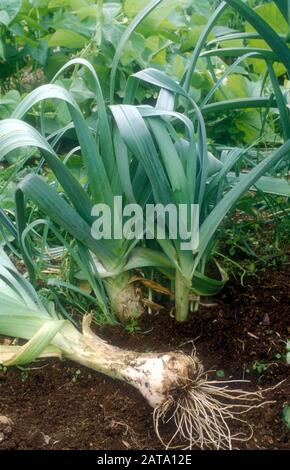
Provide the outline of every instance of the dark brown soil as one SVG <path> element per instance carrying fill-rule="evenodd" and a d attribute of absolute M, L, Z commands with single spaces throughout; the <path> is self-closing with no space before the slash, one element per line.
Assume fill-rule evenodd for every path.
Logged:
<path fill-rule="evenodd" d="M 224 371 L 224 379 L 250 379 L 250 388 L 273 386 L 284 379 L 284 383 L 270 392 L 266 398 L 276 401 L 248 414 L 247 419 L 254 429 L 254 437 L 240 447 L 250 449 L 290 449 L 290 431 L 280 417 L 283 407 L 290 404 L 290 391 L 289 368 L 285 362 L 285 342 L 290 336 L 289 266 L 278 271 L 268 272 L 250 280 L 245 287 L 232 283 L 227 286 L 221 295 L 209 301 L 217 303 L 214 308 L 202 307 L 196 318 L 180 326 L 165 312 L 145 317 L 141 325 L 141 331 L 130 334 L 120 328 L 99 328 L 98 333 L 119 346 L 144 351 L 163 351 L 177 349 L 191 352 L 193 341 L 206 368 Z M 49 361 L 41 367 L 37 363 L 32 370 L 22 371 L 15 369 L 0 373 L 0 415 L 9 416 L 14 421 L 13 432 L 0 445 L 0 449 L 159 449 L 163 448 L 155 434 L 152 423 L 152 412 L 138 393 L 131 387 L 67 362 Z M 265 364 L 264 370 L 260 374 L 253 369 Z M 214 371 L 211 375 L 216 378 Z"/>

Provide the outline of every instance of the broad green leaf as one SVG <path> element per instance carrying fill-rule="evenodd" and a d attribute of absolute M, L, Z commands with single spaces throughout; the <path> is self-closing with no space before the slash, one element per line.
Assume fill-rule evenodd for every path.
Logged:
<path fill-rule="evenodd" d="M 113 104 L 114 100 L 115 84 L 117 69 L 123 50 L 125 46 L 132 34 L 140 24 L 163 0 L 153 0 L 143 8 L 135 17 L 131 23 L 126 29 L 120 40 L 113 59 L 110 80 L 110 103 Z"/>
<path fill-rule="evenodd" d="M 161 34 L 165 30 L 175 30 L 179 28 L 185 27 L 185 19 L 181 8 L 182 6 L 182 0 L 178 2 L 175 0 L 163 0 L 161 4 L 144 19 L 138 29 L 143 34 L 147 36 L 155 32 Z M 148 5 L 148 0 L 125 0 L 124 9 L 126 15 L 130 18 L 135 17 L 140 11 L 140 10 Z"/>
<path fill-rule="evenodd" d="M 0 118 L 3 119 L 10 117 L 12 113 L 19 103 L 21 99 L 20 93 L 16 90 L 10 90 L 3 96 L 0 95 Z"/>
<path fill-rule="evenodd" d="M 247 144 L 251 144 L 260 138 L 263 124 L 263 119 L 260 113 L 256 110 L 246 110 L 239 114 L 235 120 L 235 125 L 243 134 L 243 139 Z M 274 133 L 268 125 L 266 129 L 267 132 L 265 138 L 266 139 L 272 140 L 276 137 Z"/>
<path fill-rule="evenodd" d="M 188 32 L 185 40 L 182 44 L 181 49 L 182 52 L 187 52 L 185 51 L 193 50 L 196 46 L 202 33 L 203 33 L 205 26 L 203 25 L 195 25 L 191 27 L 191 28 Z M 212 38 L 210 32 L 208 38 Z"/>
<path fill-rule="evenodd" d="M 241 16 L 250 23 L 255 30 L 259 33 L 265 42 L 269 45 L 271 49 L 285 66 L 288 71 L 290 67 L 290 50 L 286 44 L 279 36 L 275 30 L 253 9 L 249 7 L 244 3 L 240 0 L 225 0 L 227 4 L 236 9 Z M 282 16 L 282 20 L 284 23 L 284 19 Z"/>
<path fill-rule="evenodd" d="M 98 10 L 98 6 L 96 5 L 91 5 L 89 6 L 82 7 L 78 9 L 77 9 L 76 13 L 82 21 L 88 18 L 92 18 L 96 19 L 97 18 Z"/>
<path fill-rule="evenodd" d="M 49 47 L 64 47 L 70 49 L 81 49 L 85 46 L 88 41 L 85 37 L 80 34 L 73 31 L 67 30 L 62 30 L 60 29 L 53 33 L 48 40 Z"/>
<path fill-rule="evenodd" d="M 254 10 L 270 27 L 277 33 L 286 36 L 288 32 L 288 26 L 287 22 L 277 7 L 273 2 L 268 3 L 257 6 Z M 254 27 L 248 22 L 246 22 L 245 28 L 247 32 L 251 32 L 255 31 Z M 267 42 L 261 40 L 260 43 L 264 44 L 259 47 L 266 47 Z M 253 45 L 255 47 L 258 43 Z"/>
<path fill-rule="evenodd" d="M 13 20 L 20 10 L 22 1 L 20 0 L 0 0 L 0 24 L 2 23 L 3 25 L 8 26 Z"/>
<path fill-rule="evenodd" d="M 86 0 L 50 0 L 48 5 L 49 9 L 60 8 L 66 8 L 74 10 L 77 10 L 81 8 L 87 7 L 91 2 Z"/>
<path fill-rule="evenodd" d="M 288 32 L 288 25 L 281 13 L 275 4 L 272 1 L 271 3 L 259 6 L 255 8 L 255 12 L 274 29 L 276 33 L 286 36 Z M 255 71 L 259 73 L 266 73 L 266 65 L 254 59 L 249 61 L 249 63 L 252 63 Z M 270 47 L 266 42 L 260 39 L 249 39 L 249 47 L 259 47 L 261 48 Z M 275 64 L 274 68 L 275 72 L 278 76 L 282 74 L 285 70 L 284 66 L 280 64 Z M 250 23 L 246 23 L 245 28 L 247 32 L 255 31 L 254 27 Z"/>
<path fill-rule="evenodd" d="M 255 84 L 242 75 L 235 74 L 229 76 L 224 79 L 220 88 L 222 91 L 222 93 L 216 91 L 216 99 L 221 100 L 226 96 L 229 100 L 233 99 L 242 98 L 254 98 L 255 94 L 259 97 L 259 88 L 258 91 L 256 86 L 255 88 Z"/>
<path fill-rule="evenodd" d="M 222 90 L 222 98 L 220 99 L 223 99 L 227 96 L 225 87 L 221 87 L 226 84 L 227 86 L 229 78 L 231 74 L 238 71 L 239 65 L 239 64 L 252 55 L 250 52 L 249 54 L 245 54 L 237 59 L 235 62 L 228 67 L 226 69 L 222 76 L 215 82 L 214 86 L 212 86 L 210 90 L 206 96 L 203 100 L 200 106 L 202 108 L 206 105 L 214 94 L 221 88 Z M 239 77 L 243 77 L 242 75 L 238 75 Z M 246 93 L 245 96 L 248 96 L 248 93 Z M 237 96 L 240 96 L 238 92 Z M 250 90 L 250 94 L 251 96 L 251 92 Z M 255 87 L 255 85 L 252 86 Z M 247 88 L 249 88 L 248 85 Z"/>
<path fill-rule="evenodd" d="M 283 134 L 284 142 L 290 138 L 290 116 L 286 98 L 284 97 L 279 83 L 273 67 L 271 63 L 267 63 L 268 70 L 275 96 L 280 115 L 281 125 Z"/>

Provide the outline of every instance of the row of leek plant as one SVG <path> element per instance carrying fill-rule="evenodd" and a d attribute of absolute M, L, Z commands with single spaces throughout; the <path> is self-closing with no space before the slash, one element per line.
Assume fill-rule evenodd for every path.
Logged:
<path fill-rule="evenodd" d="M 2 157 L 12 150 L 23 147 L 24 142 L 29 146 L 37 147 L 54 173 L 72 207 L 60 194 L 36 174 L 30 174 L 21 181 L 16 192 L 16 202 L 17 224 L 22 253 L 32 279 L 34 274 L 34 266 L 26 239 L 27 233 L 38 225 L 43 224 L 43 220 L 35 221 L 26 229 L 25 200 L 31 199 L 54 222 L 70 234 L 77 242 L 77 248 L 72 250 L 56 230 L 56 235 L 71 252 L 87 279 L 92 285 L 102 308 L 105 309 L 104 297 L 101 289 L 102 283 L 96 284 L 95 276 L 99 282 L 101 277 L 105 278 L 104 284 L 110 299 L 110 306 L 119 317 L 130 317 L 140 313 L 141 306 L 136 299 L 133 287 L 129 281 L 128 270 L 151 266 L 171 270 L 172 266 L 170 260 L 151 249 L 135 247 L 139 240 L 95 240 L 91 233 L 93 204 L 104 203 L 113 208 L 114 195 L 123 196 L 126 202 L 137 202 L 143 207 L 151 196 L 152 188 L 144 168 L 144 162 L 135 164 L 121 140 L 121 135 L 116 126 L 111 128 L 96 74 L 88 62 L 75 59 L 67 64 L 60 72 L 77 63 L 89 67 L 98 85 L 99 121 L 99 148 L 77 105 L 65 89 L 56 85 L 45 85 L 35 90 L 25 98 L 13 113 L 13 118 L 0 122 L 0 140 L 3 144 L 1 150 Z M 77 135 L 85 164 L 88 183 L 87 190 L 83 188 L 56 154 L 45 138 L 28 124 L 20 120 L 34 105 L 47 99 L 58 99 L 66 101 L 73 120 L 73 126 Z M 212 280 L 197 271 L 193 279 L 193 290 L 200 295 L 210 295 L 215 293 L 222 287 L 222 283 Z M 158 171 L 158 147 L 151 158 L 147 148 L 147 155 L 152 162 L 153 172 Z M 180 119 L 185 122 L 192 140 L 194 131 L 189 119 L 180 115 Z M 212 172 L 221 165 L 217 160 L 211 156 Z M 135 135 L 135 144 L 138 149 L 142 136 Z M 178 203 L 185 203 L 189 200 L 186 195 Z M 185 147 L 182 152 L 188 155 L 188 161 L 190 156 Z M 180 140 L 183 146 L 186 141 Z"/>
<path fill-rule="evenodd" d="M 28 95 L 15 110 L 13 118 L 0 122 L 1 155 L 26 145 L 38 147 L 65 193 L 66 199 L 62 196 L 38 175 L 30 174 L 21 181 L 16 192 L 17 226 L 25 261 L 33 277 L 33 264 L 26 239 L 27 234 L 25 200 L 30 199 L 55 223 L 71 235 L 77 242 L 77 249 L 71 250 L 93 287 L 103 309 L 106 309 L 100 276 L 105 278 L 104 284 L 114 312 L 120 317 L 125 315 L 132 316 L 140 309 L 128 272 L 133 269 L 153 266 L 175 280 L 176 319 L 181 322 L 187 318 L 190 294 L 205 295 L 216 294 L 226 280 L 225 274 L 222 280 L 210 279 L 204 272 L 212 241 L 221 222 L 240 197 L 255 184 L 257 180 L 285 157 L 289 150 L 289 141 L 239 180 L 231 179 L 231 187 L 228 191 L 227 178 L 236 162 L 242 157 L 244 150 L 236 149 L 223 156 L 223 161 L 218 160 L 208 152 L 204 119 L 200 110 L 180 85 L 159 71 L 149 69 L 136 73 L 128 83 L 125 102 L 131 102 L 136 88 L 134 81 L 141 80 L 159 86 L 161 90 L 156 106 L 113 105 L 106 110 L 96 74 L 88 62 L 75 60 L 66 65 L 68 67 L 78 62 L 90 69 L 96 81 L 99 105 L 98 145 L 79 108 L 65 89 L 54 84 L 42 86 Z M 123 196 L 126 202 L 137 202 L 143 207 L 149 199 L 164 205 L 173 204 L 200 204 L 200 243 L 195 252 L 181 250 L 181 240 L 157 240 L 163 252 L 136 246 L 140 240 L 95 240 L 91 234 L 92 208 L 95 203 L 105 203 L 112 208 L 114 195 Z M 64 100 L 69 108 L 85 164 L 88 183 L 87 190 L 79 183 L 60 159 L 44 137 L 28 124 L 20 120 L 35 104 L 51 98 Z M 172 110 L 174 99 L 178 94 L 188 100 L 195 114 L 193 123 L 186 115 Z M 44 221 L 35 221 L 33 228 Z M 112 124 L 109 112 L 115 118 Z"/>

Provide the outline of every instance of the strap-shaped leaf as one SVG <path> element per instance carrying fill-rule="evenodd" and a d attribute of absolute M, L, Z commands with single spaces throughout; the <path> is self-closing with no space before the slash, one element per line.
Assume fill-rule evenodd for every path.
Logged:
<path fill-rule="evenodd" d="M 26 306 L 35 311 L 40 312 L 42 316 L 48 317 L 48 313 L 42 304 L 36 292 L 32 286 L 17 270 L 3 250 L 1 248 L 0 253 L 0 268 L 1 272 L 0 279 L 0 293 L 6 296 L 6 300 L 14 301 L 18 300 L 21 306 Z"/>
<path fill-rule="evenodd" d="M 284 17 L 288 23 L 289 25 L 290 11 L 290 1 L 288 0 L 274 0 L 274 1 L 280 10 Z"/>
<path fill-rule="evenodd" d="M 279 110 L 284 140 L 290 139 L 290 120 L 289 109 L 287 104 L 287 100 L 284 97 L 274 70 L 272 64 L 273 63 L 268 62 L 267 65 L 269 73 L 276 99 L 277 105 Z"/>
<path fill-rule="evenodd" d="M 116 255 L 112 250 L 108 249 L 107 245 L 104 240 L 95 240 L 91 234 L 91 228 L 81 216 L 51 187 L 38 175 L 30 174 L 25 177 L 19 184 L 16 191 L 16 202 L 18 226 L 22 232 L 25 227 L 25 208 L 23 194 L 28 199 L 32 200 L 41 210 L 57 224 L 92 251 L 98 254 L 104 261 L 108 262 L 113 261 Z"/>
<path fill-rule="evenodd" d="M 0 364 L 3 365 L 7 365 L 6 363 L 10 360 L 14 358 L 21 350 L 22 346 L 12 345 L 0 345 Z M 50 345 L 45 348 L 38 356 L 39 359 L 53 358 L 57 358 L 61 359 L 62 355 L 61 350 L 56 347 Z"/>
<path fill-rule="evenodd" d="M 205 51 L 201 53 L 201 57 L 209 57 L 213 56 L 224 57 L 239 57 L 245 54 L 245 48 L 219 48 L 217 49 L 213 49 Z M 251 54 L 253 58 L 257 59 L 261 59 L 275 61 L 279 61 L 280 59 L 278 55 L 272 51 L 267 49 L 257 48 L 253 48 L 247 47 L 247 53 Z"/>
<path fill-rule="evenodd" d="M 216 22 L 221 15 L 225 11 L 227 4 L 223 1 L 216 9 L 213 14 L 210 18 L 198 40 L 197 44 L 195 46 L 194 51 L 192 55 L 187 68 L 182 78 L 181 83 L 185 91 L 188 93 L 190 88 L 191 81 L 192 75 L 194 71 L 201 52 L 206 42 L 208 36 L 210 32 L 213 28 Z"/>
<path fill-rule="evenodd" d="M 185 172 L 183 166 L 176 149 L 171 139 L 167 128 L 164 121 L 159 118 L 148 118 L 147 121 L 148 122 L 158 147 L 171 187 L 173 195 L 172 203 L 180 204 L 185 203 L 189 200 L 189 195 L 187 191 L 187 184 Z"/>
<path fill-rule="evenodd" d="M 96 143 L 88 126 L 77 104 L 68 91 L 64 88 L 57 85 L 51 84 L 38 87 L 25 97 L 14 111 L 12 117 L 20 119 L 35 105 L 48 99 L 55 99 L 63 101 L 67 104 L 70 113 L 74 122 L 76 132 L 82 152 L 86 167 L 88 179 L 94 203 L 103 202 L 109 204 L 113 204 L 113 195 L 105 168 L 104 164 L 98 151 Z"/>
<path fill-rule="evenodd" d="M 55 336 L 62 328 L 66 320 L 58 320 L 54 321 L 50 321 L 45 323 L 26 344 L 22 346 L 18 352 L 11 358 L 7 360 L 2 364 L 5 366 L 9 366 L 22 365 L 27 364 L 34 361 L 40 355 L 45 351 L 46 347 L 50 345 L 51 342 Z"/>
<path fill-rule="evenodd" d="M 225 216 L 237 202 L 239 198 L 255 184 L 259 179 L 262 176 L 288 155 L 288 160 L 290 159 L 289 155 L 290 147 L 290 140 L 289 140 L 271 155 L 266 158 L 255 167 L 225 195 L 215 208 L 211 212 L 202 225 L 200 231 L 200 240 L 199 251 L 194 264 L 194 271 L 204 254 L 215 232 Z"/>
<path fill-rule="evenodd" d="M 7 119 L 0 122 L 0 160 L 13 150 L 26 147 L 35 147 L 39 149 L 69 198 L 79 214 L 89 223 L 91 220 L 91 204 L 89 198 L 80 184 L 61 161 L 47 141 L 41 135 L 38 131 L 28 124 L 18 119 Z"/>
<path fill-rule="evenodd" d="M 255 32 L 239 32 L 237 33 L 232 33 L 219 36 L 216 37 L 209 41 L 206 46 L 209 47 L 215 44 L 219 43 L 223 43 L 229 41 L 237 40 L 252 39 L 261 39 L 261 37 L 259 33 Z M 279 37 L 283 40 L 285 40 L 285 35 L 283 35 L 279 34 Z"/>
<path fill-rule="evenodd" d="M 6 214 L 3 209 L 0 208 L 0 224 L 1 224 L 6 227 L 6 228 L 12 235 L 15 239 L 17 236 L 17 232 L 14 225 L 10 219 Z"/>
<path fill-rule="evenodd" d="M 62 75 L 64 71 L 73 66 L 80 65 L 86 67 L 90 72 L 94 80 L 95 86 L 95 90 L 98 108 L 98 131 L 101 147 L 101 153 L 108 176 L 111 181 L 114 171 L 114 153 L 112 137 L 108 115 L 99 79 L 97 74 L 92 64 L 85 59 L 81 58 L 76 58 L 67 62 L 57 73 L 52 80 L 52 84 Z"/>
<path fill-rule="evenodd" d="M 268 98 L 260 97 L 255 98 L 240 98 L 236 99 L 217 102 L 205 105 L 202 109 L 202 114 L 204 115 L 214 113 L 226 112 L 231 110 L 248 109 L 277 107 L 276 100 L 272 97 Z M 192 111 L 188 114 L 192 115 L 195 111 Z"/>
<path fill-rule="evenodd" d="M 153 140 L 144 120 L 136 108 L 129 105 L 116 105 L 110 107 L 122 138 L 130 150 L 142 164 L 152 185 L 152 189 L 154 194 L 155 200 L 166 205 L 167 203 L 171 201 L 171 191 L 167 177 L 159 160 L 158 154 Z"/>
<path fill-rule="evenodd" d="M 205 124 L 201 111 L 197 105 L 192 99 L 176 81 L 162 72 L 151 68 L 147 68 L 133 75 L 136 78 L 169 91 L 177 95 L 184 96 L 189 102 L 194 110 L 194 115 L 198 123 L 198 147 L 200 159 L 200 170 L 196 186 L 197 190 L 196 203 L 202 204 L 206 186 L 206 182 L 208 177 L 208 155 Z M 190 175 L 195 170 L 194 166 L 190 172 L 189 170 Z"/>
<path fill-rule="evenodd" d="M 254 191 L 258 190 L 268 194 L 271 194 L 290 198 L 290 182 L 285 179 L 276 177 L 278 178 L 267 176 L 263 176 L 255 183 L 254 187 L 249 188 Z M 247 173 L 241 173 L 238 177 L 233 173 L 229 172 L 228 177 L 229 183 L 233 186 L 235 186 L 239 180 L 247 178 Z"/>
<path fill-rule="evenodd" d="M 166 275 L 169 279 L 174 280 L 175 274 L 174 265 L 166 255 L 157 251 L 146 248 L 136 248 L 132 253 L 132 255 L 126 267 L 128 269 L 135 269 L 147 267 L 155 267 Z M 212 279 L 205 275 L 195 271 L 192 281 L 192 290 L 196 295 L 209 296 L 214 295 L 221 291 L 228 278 L 225 272 L 221 270 L 221 280 Z"/>

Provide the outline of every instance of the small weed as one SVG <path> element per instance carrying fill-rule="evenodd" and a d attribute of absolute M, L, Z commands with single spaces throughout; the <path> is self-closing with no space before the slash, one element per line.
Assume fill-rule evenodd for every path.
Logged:
<path fill-rule="evenodd" d="M 252 370 L 260 375 L 267 371 L 269 366 L 269 364 L 257 361 L 252 365 Z"/>
<path fill-rule="evenodd" d="M 216 372 L 216 376 L 219 378 L 224 378 L 225 374 L 224 370 L 217 370 Z"/>
<path fill-rule="evenodd" d="M 125 328 L 125 330 L 131 334 L 141 331 L 141 327 L 139 325 L 138 319 L 131 319 L 127 324 Z"/>
<path fill-rule="evenodd" d="M 282 418 L 285 423 L 288 427 L 290 430 L 290 406 L 288 405 L 284 407 L 282 413 Z"/>
<path fill-rule="evenodd" d="M 80 369 L 76 369 L 73 374 L 71 381 L 72 383 L 76 383 L 81 377 L 81 371 Z"/>
<path fill-rule="evenodd" d="M 7 367 L 0 364 L 0 372 L 4 374 L 6 374 L 7 370 Z"/>
<path fill-rule="evenodd" d="M 26 368 L 18 366 L 17 367 L 20 371 L 21 382 L 23 382 L 23 383 L 27 381 L 29 377 L 29 373 L 31 369 L 30 368 Z"/>

